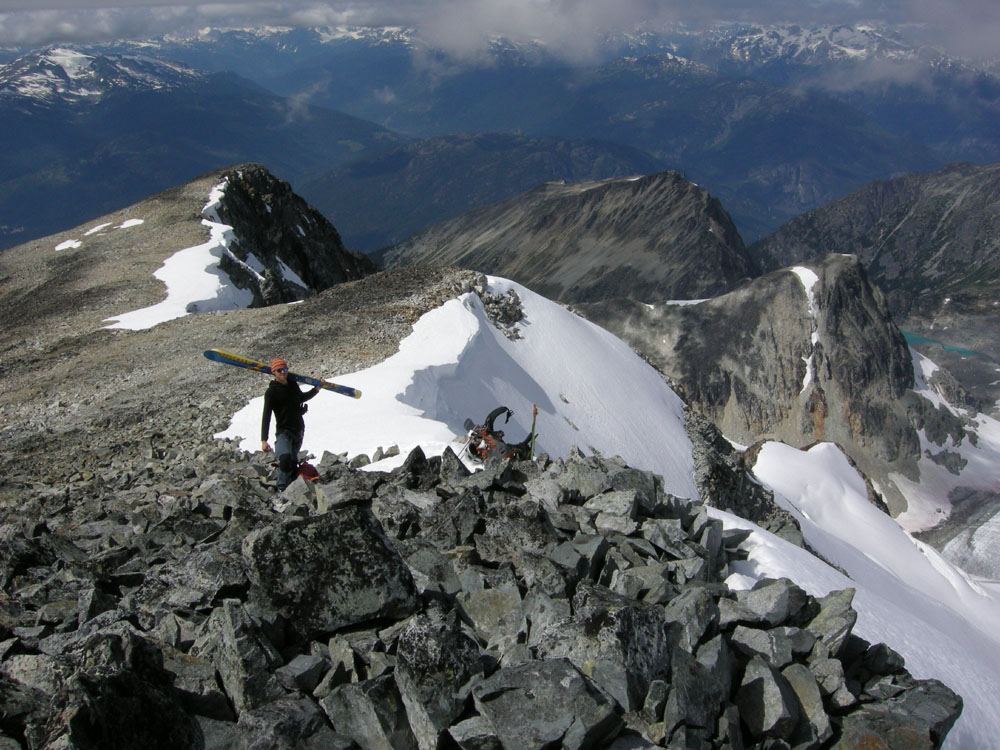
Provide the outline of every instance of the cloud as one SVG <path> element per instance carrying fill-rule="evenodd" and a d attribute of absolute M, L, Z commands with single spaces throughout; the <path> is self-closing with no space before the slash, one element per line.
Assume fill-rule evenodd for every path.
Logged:
<path fill-rule="evenodd" d="M 993 0 L 769 0 L 752 4 L 744 0 L 705 0 L 697 4 L 682 0 L 318 0 L 287 0 L 267 3 L 242 0 L 216 0 L 211 3 L 129 0 L 0 0 L 0 41 L 2 45 L 27 47 L 62 42 L 78 42 L 150 37 L 195 30 L 207 26 L 239 27 L 265 24 L 300 27 L 338 25 L 396 25 L 416 28 L 429 44 L 461 59 L 480 55 L 492 37 L 503 36 L 518 42 L 541 42 L 570 61 L 590 59 L 606 34 L 631 31 L 640 25 L 652 28 L 678 20 L 697 26 L 728 21 L 767 23 L 832 24 L 885 21 L 911 24 L 926 29 L 931 39 L 957 53 L 1000 58 L 1000 4 Z"/>

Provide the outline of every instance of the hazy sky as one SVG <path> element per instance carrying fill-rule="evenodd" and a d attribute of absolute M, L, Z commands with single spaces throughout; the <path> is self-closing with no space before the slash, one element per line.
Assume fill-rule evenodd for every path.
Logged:
<path fill-rule="evenodd" d="M 885 20 L 924 25 L 934 40 L 956 54 L 1000 58 L 1000 0 L 733 0 L 465 0 L 359 0 L 355 2 L 318 2 L 314 0 L 290 0 L 266 3 L 224 0 L 206 3 L 125 0 L 0 0 L 0 45 L 32 47 L 51 43 L 150 37 L 208 26 L 237 26 L 257 24 L 304 26 L 355 24 L 409 25 L 418 29 L 427 41 L 461 55 L 478 49 L 488 34 L 500 34 L 517 40 L 540 39 L 569 57 L 585 58 L 603 32 L 632 29 L 640 21 L 654 25 L 675 20 L 703 23 L 721 20 L 798 23 L 848 23 Z"/>

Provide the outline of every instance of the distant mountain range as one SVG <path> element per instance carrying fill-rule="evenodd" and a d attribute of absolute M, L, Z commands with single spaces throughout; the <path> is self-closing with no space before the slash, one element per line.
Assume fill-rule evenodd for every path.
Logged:
<path fill-rule="evenodd" d="M 299 177 L 367 152 L 383 150 L 403 142 L 403 137 L 343 113 L 312 107 L 268 92 L 231 73 L 204 73 L 146 58 L 84 55 L 70 50 L 55 49 L 28 55 L 0 67 L 0 125 L 11 147 L 4 150 L 0 163 L 0 247 L 63 229 L 220 167 L 253 159 L 271 165 L 279 174 Z"/>
<path fill-rule="evenodd" d="M 585 139 L 535 138 L 510 134 L 488 133 L 427 138 L 340 165 L 316 178 L 303 181 L 298 191 L 335 223 L 348 247 L 368 253 L 403 241 L 431 225 L 453 218 L 469 210 L 497 202 L 552 180 L 571 182 L 655 173 L 665 168 L 662 162 L 641 151 L 609 142 Z"/>
<path fill-rule="evenodd" d="M 117 72 L 101 96 L 61 93 L 45 112 L 4 104 L 3 125 L 19 145 L 17 158 L 36 167 L 16 170 L 6 160 L 0 169 L 0 207 L 8 243 L 56 229 L 139 197 L 129 175 L 141 176 L 147 190 L 174 184 L 198 173 L 248 159 L 260 161 L 325 210 L 349 212 L 359 220 L 332 217 L 361 248 L 370 249 L 481 204 L 523 192 L 527 181 L 616 177 L 632 164 L 677 170 L 718 196 L 748 242 L 765 236 L 790 219 L 872 182 L 960 160 L 1000 160 L 1000 82 L 988 68 L 950 59 L 891 30 L 864 27 L 742 26 L 697 32 L 682 28 L 609 37 L 594 64 L 572 67 L 540 43 L 520 45 L 498 38 L 480 62 L 461 62 L 430 46 L 411 28 L 359 28 L 208 30 L 194 36 L 126 41 L 87 49 L 94 71 L 164 62 L 176 85 L 140 88 Z M 416 149 L 438 151 L 433 170 L 404 184 L 386 184 L 382 193 L 370 177 L 373 156 L 409 141 L 488 132 L 536 139 L 530 163 L 497 169 L 484 189 L 461 141 L 433 141 Z M 27 75 L 39 82 L 38 54 L 18 57 L 1 70 L 9 94 L 24 97 Z M 578 139 L 598 140 L 634 150 L 629 158 L 593 154 L 568 169 L 564 155 Z M 106 204 L 94 205 L 83 187 L 99 185 Z M 49 211 L 46 198 L 68 208 Z M 504 151 L 515 163 L 528 155 Z M 59 78 L 49 50 L 47 68 Z M 370 210 L 357 207 L 362 195 Z"/>

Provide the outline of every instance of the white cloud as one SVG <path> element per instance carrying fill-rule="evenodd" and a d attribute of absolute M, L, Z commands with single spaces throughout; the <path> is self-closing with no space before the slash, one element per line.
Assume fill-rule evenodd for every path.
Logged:
<path fill-rule="evenodd" d="M 656 25 L 679 19 L 695 25 L 724 21 L 773 22 L 808 24 L 890 21 L 923 25 L 935 40 L 958 53 L 1000 58 L 1000 5 L 993 0 L 957 0 L 945 4 L 934 0 L 776 0 L 751 5 L 742 0 L 717 0 L 695 4 L 672 0 L 481 0 L 358 0 L 351 2 L 295 0 L 273 3 L 220 0 L 211 3 L 171 2 L 164 0 L 40 0 L 0 0 L 0 44 L 11 46 L 38 46 L 49 43 L 149 37 L 207 26 L 245 26 L 262 24 L 296 26 L 359 25 L 398 25 L 415 27 L 430 44 L 463 59 L 480 54 L 491 36 L 502 35 L 519 42 L 541 41 L 568 59 L 587 60 L 604 34 L 633 29 L 638 24 Z"/>

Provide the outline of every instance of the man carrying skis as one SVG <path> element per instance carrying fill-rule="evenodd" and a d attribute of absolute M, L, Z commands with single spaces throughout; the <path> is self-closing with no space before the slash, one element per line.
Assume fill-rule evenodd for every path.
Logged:
<path fill-rule="evenodd" d="M 271 372 L 274 378 L 269 385 L 265 393 L 261 428 L 262 450 L 266 452 L 272 451 L 268 440 L 272 412 L 275 417 L 275 450 L 278 460 L 277 488 L 279 492 L 285 489 L 295 478 L 298 467 L 298 454 L 302 444 L 304 429 L 303 415 L 307 409 L 305 402 L 313 398 L 319 392 L 320 386 L 303 393 L 296 382 L 290 379 L 287 362 L 278 356 L 271 361 Z M 326 381 L 320 380 L 325 385 Z"/>

